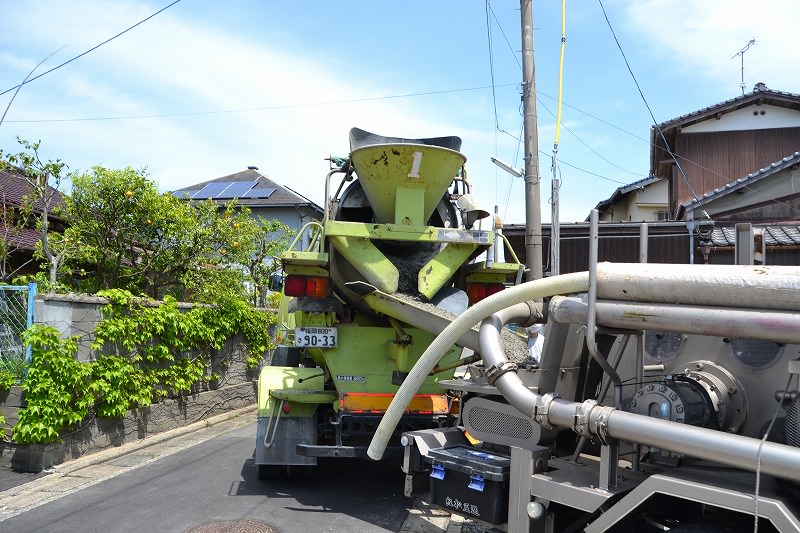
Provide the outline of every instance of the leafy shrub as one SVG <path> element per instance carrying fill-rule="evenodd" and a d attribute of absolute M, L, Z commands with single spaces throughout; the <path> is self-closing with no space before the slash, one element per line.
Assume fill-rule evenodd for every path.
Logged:
<path fill-rule="evenodd" d="M 77 337 L 62 339 L 55 328 L 37 323 L 23 333 L 23 341 L 32 347 L 32 358 L 27 378 L 23 383 L 27 404 L 19 413 L 19 420 L 13 430 L 13 440 L 19 443 L 42 443 L 56 441 L 66 431 L 74 430 L 91 415 L 121 418 L 128 409 L 146 406 L 159 398 L 191 392 L 200 382 L 218 379 L 210 368 L 212 354 L 223 346 L 226 340 L 240 332 L 244 338 L 248 367 L 256 367 L 270 347 L 269 326 L 274 323 L 274 315 L 257 311 L 244 301 L 234 298 L 225 300 L 216 306 L 197 306 L 182 311 L 174 298 L 166 297 L 161 304 L 146 298 L 134 297 L 128 290 L 113 289 L 98 293 L 110 302 L 103 308 L 104 318 L 97 326 L 92 347 L 101 353 L 93 363 L 76 361 Z"/>

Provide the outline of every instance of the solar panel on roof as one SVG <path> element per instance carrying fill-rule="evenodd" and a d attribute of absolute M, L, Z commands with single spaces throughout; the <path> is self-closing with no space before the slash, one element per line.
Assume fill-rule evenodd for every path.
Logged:
<path fill-rule="evenodd" d="M 191 193 L 190 196 L 191 199 L 204 198 L 205 198 L 202 194 L 205 188 L 204 186 L 203 188 L 202 188 Z"/>
<path fill-rule="evenodd" d="M 245 182 L 229 182 L 228 187 L 218 193 L 214 198 L 222 199 L 225 198 L 234 198 L 245 197 L 246 193 L 252 188 L 256 181 L 247 181 Z"/>
<path fill-rule="evenodd" d="M 252 188 L 246 195 L 241 198 L 250 198 L 254 199 L 261 198 L 269 198 L 276 190 L 276 188 Z"/>
<path fill-rule="evenodd" d="M 192 199 L 203 199 L 214 198 L 218 194 L 224 190 L 230 184 L 227 182 L 213 182 L 209 183 L 201 189 L 192 195 Z"/>

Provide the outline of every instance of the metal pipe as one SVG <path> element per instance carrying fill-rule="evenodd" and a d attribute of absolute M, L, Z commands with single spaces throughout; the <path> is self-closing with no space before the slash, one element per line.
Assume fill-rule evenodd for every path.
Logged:
<path fill-rule="evenodd" d="M 648 237 L 649 229 L 647 223 L 642 223 L 640 226 L 640 238 L 639 261 L 641 263 L 648 263 Z"/>
<path fill-rule="evenodd" d="M 642 386 L 644 379 L 644 332 L 642 332 L 636 336 L 637 343 L 636 348 L 636 386 L 638 387 Z M 632 468 L 634 471 L 638 471 L 640 466 L 640 457 L 641 445 L 638 443 L 634 443 L 633 447 Z"/>
<path fill-rule="evenodd" d="M 327 174 L 325 178 L 325 199 L 326 205 L 324 209 L 323 216 L 323 227 L 329 219 L 331 214 L 330 211 L 333 202 L 329 195 L 330 193 L 330 181 L 331 177 L 335 174 L 344 171 L 340 168 L 335 168 L 330 170 Z M 337 190 L 337 195 L 341 188 L 341 183 L 338 192 Z"/>
<path fill-rule="evenodd" d="M 598 301 L 595 305 L 596 320 L 603 326 L 616 328 L 664 331 L 722 337 L 763 340 L 789 344 L 800 344 L 800 312 L 774 311 L 725 307 L 711 307 L 612 301 Z M 555 296 L 550 300 L 548 310 L 550 320 L 560 323 L 588 324 L 591 315 L 586 301 L 580 297 Z"/>
<path fill-rule="evenodd" d="M 480 334 L 482 352 L 487 369 L 496 369 L 496 376 L 489 380 L 512 405 L 540 425 L 570 428 L 581 436 L 596 437 L 602 442 L 616 439 L 650 446 L 751 471 L 758 471 L 785 479 L 800 481 L 800 448 L 757 439 L 635 414 L 600 405 L 594 399 L 580 403 L 563 400 L 552 394 L 539 395 L 530 391 L 508 365 L 500 341 L 500 331 L 504 322 L 525 311 L 518 305 L 505 311 L 498 311 L 481 323 Z"/>
<path fill-rule="evenodd" d="M 797 310 L 800 291 L 800 266 L 750 265 L 681 265 L 678 269 L 674 264 L 608 263 L 599 263 L 597 274 L 597 295 L 598 299 L 634 301 L 658 303 L 706 305 L 790 310 Z"/>
<path fill-rule="evenodd" d="M 617 351 L 618 356 L 614 363 L 613 368 L 616 372 L 618 368 L 621 363 L 631 335 L 625 334 L 623 340 Z M 604 399 L 612 382 L 612 380 L 609 376 L 609 379 L 603 380 L 600 391 L 597 398 Z"/>
<path fill-rule="evenodd" d="M 479 333 L 481 349 L 484 365 L 487 370 L 487 375 L 491 376 L 489 369 L 496 369 L 502 371 L 508 363 L 500 341 L 502 328 L 506 323 L 527 320 L 530 316 L 530 307 L 525 303 L 519 303 L 495 313 L 483 320 L 480 326 Z M 534 407 L 528 390 L 517 376 L 515 372 L 511 371 L 513 367 L 506 367 L 509 370 L 501 374 L 495 383 L 498 387 L 501 380 L 505 383 L 503 395 L 514 407 L 524 413 L 530 413 Z"/>
<path fill-rule="evenodd" d="M 448 364 L 435 366 L 430 372 L 429 375 L 434 375 L 438 373 L 457 368 L 461 366 L 468 365 L 476 362 L 481 360 L 481 354 L 474 354 Z"/>
<path fill-rule="evenodd" d="M 612 380 L 615 386 L 615 406 L 620 407 L 622 398 L 622 382 L 618 374 L 603 355 L 599 353 L 596 341 L 596 323 L 595 306 L 597 290 L 597 275 L 598 241 L 599 236 L 598 223 L 599 214 L 597 210 L 593 209 L 590 215 L 589 283 L 588 292 L 588 309 L 586 325 L 586 342 L 588 350 L 592 358 Z"/>
<path fill-rule="evenodd" d="M 588 439 L 584 436 L 581 436 L 570 459 L 571 462 L 576 463 L 586 444 Z M 621 362 L 631 335 L 625 335 L 622 343 L 618 350 L 619 355 L 615 362 L 614 369 L 616 370 Z M 605 396 L 611 383 L 611 378 L 603 380 L 601 388 L 597 398 L 602 400 Z"/>
<path fill-rule="evenodd" d="M 755 472 L 759 467 L 761 472 L 785 479 L 800 481 L 800 448 L 705 428 L 697 427 L 617 410 L 610 407 L 602 407 L 585 402 L 583 404 L 550 398 L 545 406 L 540 399 L 539 410 L 546 412 L 546 421 L 554 426 L 574 428 L 577 419 L 585 419 L 585 432 L 603 439 L 613 438 L 655 447 Z"/>
<path fill-rule="evenodd" d="M 550 247 L 551 252 L 550 263 L 550 276 L 560 275 L 560 200 L 559 196 L 560 190 L 560 179 L 554 175 L 551 188 L 551 224 Z"/>
<path fill-rule="evenodd" d="M 497 263 L 500 262 L 499 254 L 502 243 L 501 230 L 503 224 L 498 224 L 499 220 L 499 206 L 495 204 L 494 209 L 494 214 L 492 226 L 493 226 L 494 239 L 491 248 L 493 255 L 493 263 Z"/>

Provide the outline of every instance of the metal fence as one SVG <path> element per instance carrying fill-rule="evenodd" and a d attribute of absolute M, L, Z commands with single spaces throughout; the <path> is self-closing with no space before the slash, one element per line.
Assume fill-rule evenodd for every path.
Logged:
<path fill-rule="evenodd" d="M 32 283 L 27 286 L 20 286 L 0 285 L 0 371 L 4 371 L 13 375 L 20 381 L 24 380 L 30 360 L 30 348 L 25 348 L 21 340 L 21 335 L 23 331 L 33 324 L 36 284 Z"/>

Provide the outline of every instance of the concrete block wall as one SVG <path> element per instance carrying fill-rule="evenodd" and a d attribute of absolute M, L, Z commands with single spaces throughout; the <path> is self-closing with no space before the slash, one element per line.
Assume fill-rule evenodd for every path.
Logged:
<path fill-rule="evenodd" d="M 37 294 L 35 303 L 34 316 L 34 322 L 51 325 L 59 331 L 63 337 L 79 336 L 77 359 L 81 361 L 93 360 L 94 356 L 90 347 L 91 343 L 94 339 L 93 334 L 97 325 L 102 319 L 101 308 L 109 302 L 105 298 L 100 297 L 74 294 Z M 179 308 L 190 309 L 192 304 L 179 304 Z"/>
<path fill-rule="evenodd" d="M 123 418 L 91 418 L 83 423 L 79 430 L 64 436 L 60 442 L 41 444 L 21 445 L 8 442 L 0 442 L 0 468 L 9 468 L 22 472 L 39 472 L 68 460 L 141 439 L 207 419 L 207 418 L 252 405 L 256 402 L 256 382 L 248 382 L 164 400 L 146 407 L 129 410 Z"/>
<path fill-rule="evenodd" d="M 219 381 L 200 385 L 190 394 L 164 400 L 147 407 L 129 410 L 123 419 L 89 419 L 79 431 L 64 438 L 63 442 L 43 445 L 20 445 L 0 441 L 0 467 L 9 467 L 22 471 L 38 472 L 68 459 L 186 425 L 232 410 L 254 404 L 257 399 L 256 381 L 259 369 L 247 369 L 246 352 L 239 336 L 227 340 L 223 347 L 212 358 L 212 371 L 219 375 Z M 76 295 L 46 295 L 36 295 L 35 322 L 49 324 L 56 328 L 65 336 L 80 336 L 78 361 L 92 361 L 95 355 L 90 348 L 94 330 L 102 318 L 100 308 L 108 302 L 104 298 Z M 11 391 L 0 391 L 0 412 L 6 419 L 8 425 L 13 425 L 17 419 L 17 412 L 24 404 L 24 395 L 19 387 L 13 387 Z"/>

